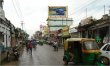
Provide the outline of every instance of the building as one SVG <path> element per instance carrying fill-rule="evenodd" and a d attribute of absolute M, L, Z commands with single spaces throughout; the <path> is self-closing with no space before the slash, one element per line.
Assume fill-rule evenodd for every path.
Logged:
<path fill-rule="evenodd" d="M 71 38 L 79 38 L 80 37 L 80 33 L 77 31 L 77 27 L 73 27 L 69 29 L 69 31 Z"/>
<path fill-rule="evenodd" d="M 11 42 L 11 34 L 10 34 L 10 21 L 5 18 L 4 10 L 3 10 L 3 0 L 0 0 L 0 43 L 3 44 L 0 46 L 0 65 L 2 61 L 7 57 L 7 52 L 3 52 L 5 48 L 10 47 L 11 46 L 11 43 L 10 43 Z M 2 48 L 2 49 L 1 48 Z M 2 53 L 3 52 L 3 53 Z"/>
<path fill-rule="evenodd" d="M 57 38 L 61 45 L 61 40 L 63 42 L 65 38 L 66 38 L 70 36 L 69 33 L 69 29 L 67 30 L 65 30 L 65 27 L 68 27 L 69 28 L 71 24 L 72 26 L 73 20 L 72 18 L 68 18 L 68 7 L 66 6 L 49 6 L 48 11 L 48 19 L 47 20 L 48 24 L 47 22 L 48 26 L 48 30 L 50 30 L 48 32 L 50 39 L 53 35 L 56 40 Z M 67 34 L 68 32 L 68 36 Z"/>
<path fill-rule="evenodd" d="M 86 20 L 86 21 L 81 22 L 83 23 L 80 22 L 78 27 L 78 31 L 79 31 L 81 36 L 79 37 L 88 38 L 92 38 L 97 39 L 95 40 L 99 43 L 105 43 L 110 42 L 110 16 L 107 14 L 106 14 L 102 16 L 103 17 L 97 20 L 91 18 L 87 19 Z"/>
<path fill-rule="evenodd" d="M 10 24 L 9 19 L 8 21 L 5 17 L 4 10 L 1 8 L 3 8 L 1 4 L 2 4 L 3 0 L 0 0 L 0 7 L 1 5 L 0 10 L 0 39 L 5 47 L 9 47 L 10 45 L 11 38 L 10 40 L 11 37 L 10 34 Z"/>

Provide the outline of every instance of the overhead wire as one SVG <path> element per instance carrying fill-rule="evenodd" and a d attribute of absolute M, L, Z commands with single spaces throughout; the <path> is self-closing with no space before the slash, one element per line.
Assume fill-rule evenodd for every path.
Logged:
<path fill-rule="evenodd" d="M 89 4 L 82 7 L 80 7 L 81 8 L 74 12 L 74 13 L 71 14 L 69 16 L 71 16 L 75 14 L 75 12 L 77 13 L 79 13 L 79 12 L 81 9 L 85 9 L 83 7 L 86 7 L 86 6 L 89 7 L 89 6 L 92 6 L 91 4 L 94 4 L 94 2 L 97 3 L 99 5 L 100 3 L 99 2 L 102 2 L 97 0 L 95 1 L 95 0 L 90 3 Z M 99 11 L 102 12 L 100 10 L 102 10 L 103 7 L 102 8 L 98 8 L 91 12 L 90 12 L 93 13 L 94 15 L 95 11 Z M 76 17 L 80 15 L 74 16 Z M 96 2 L 97 1 L 97 2 Z M 102 3 L 103 3 L 103 2 Z M 81 11 L 82 12 L 82 11 Z M 85 12 L 86 12 L 86 11 Z"/>
<path fill-rule="evenodd" d="M 97 3 L 97 5 L 100 5 L 101 3 L 104 3 L 98 0 L 94 0 L 88 4 L 84 6 L 81 6 L 81 7 L 71 14 L 68 16 L 71 16 L 74 15 L 75 13 L 79 13 L 80 10 L 82 11 L 82 9 L 86 8 L 91 7 L 93 4 L 96 4 Z M 102 6 L 97 7 L 97 9 L 95 9 L 94 11 L 90 12 L 92 14 L 93 13 L 94 14 L 95 12 L 98 12 L 99 15 L 101 13 L 103 12 L 101 10 L 104 8 Z M 76 20 L 78 20 L 79 21 L 79 15 L 76 16 L 74 16 Z M 81 16 L 83 13 L 80 13 Z M 76 19 L 76 17 L 78 18 Z M 97 1 L 97 2 L 96 2 Z M 92 5 L 91 5 L 92 4 Z M 100 7 L 100 8 L 99 7 Z M 86 12 L 86 11 L 85 11 Z M 85 13 L 86 14 L 86 13 Z M 93 15 L 92 15 L 93 16 Z M 77 21 L 76 21 L 77 22 Z"/>
<path fill-rule="evenodd" d="M 24 18 L 22 13 L 23 13 L 21 10 L 20 4 L 18 0 L 15 0 L 15 1 L 17 5 L 17 7 L 20 13 L 22 20 Z"/>
<path fill-rule="evenodd" d="M 13 0 L 12 1 L 12 3 L 16 13 L 19 19 L 20 19 L 20 16 L 17 10 Z"/>
<path fill-rule="evenodd" d="M 23 16 L 22 12 L 20 8 L 19 2 L 16 0 L 12 0 L 13 5 L 17 15 L 20 20 L 22 21 L 24 17 Z M 16 4 L 16 5 L 15 6 L 15 4 Z"/>
<path fill-rule="evenodd" d="M 15 0 L 12 0 L 12 2 L 17 14 L 18 15 L 21 22 L 21 25 L 23 31 L 24 18 L 20 7 L 19 1 Z M 16 4 L 16 5 L 15 6 L 15 4 Z"/>
<path fill-rule="evenodd" d="M 76 11 L 69 15 L 67 16 L 74 15 L 72 14 L 77 13 L 81 10 L 85 8 L 86 9 L 85 7 L 89 6 L 98 0 L 94 0 L 92 1 L 90 0 L 82 4 L 83 5 L 85 6 L 81 6 L 78 8 L 74 8 L 77 9 Z M 89 3 L 87 4 L 87 2 L 91 2 Z M 86 4 L 86 5 L 85 5 L 85 4 Z"/>

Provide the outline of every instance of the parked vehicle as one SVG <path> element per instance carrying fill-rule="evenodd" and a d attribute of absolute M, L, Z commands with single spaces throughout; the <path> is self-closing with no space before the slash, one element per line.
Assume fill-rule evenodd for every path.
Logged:
<path fill-rule="evenodd" d="M 98 51 L 100 51 L 97 44 L 96 45 L 95 39 L 81 38 L 71 38 L 67 39 L 64 43 L 64 53 L 63 60 L 65 64 L 68 64 L 70 62 L 74 62 L 75 64 L 82 65 L 95 65 L 97 62 L 100 66 L 100 63 L 98 63 L 97 59 L 100 52 Z"/>
<path fill-rule="evenodd" d="M 16 46 L 15 48 L 14 46 L 13 50 L 13 54 L 15 58 L 15 60 L 18 60 L 19 58 L 19 53 Z"/>
<path fill-rule="evenodd" d="M 8 61 L 17 60 L 19 59 L 19 55 L 20 55 L 17 48 L 18 47 L 14 47 L 10 49 L 7 54 L 7 59 Z"/>
<path fill-rule="evenodd" d="M 101 54 L 100 57 L 101 63 L 105 64 L 106 65 L 110 65 L 110 43 L 107 43 L 103 45 L 100 50 Z"/>

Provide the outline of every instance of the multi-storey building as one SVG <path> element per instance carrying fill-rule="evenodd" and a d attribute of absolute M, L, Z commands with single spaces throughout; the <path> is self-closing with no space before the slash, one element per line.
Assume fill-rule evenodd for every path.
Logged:
<path fill-rule="evenodd" d="M 48 12 L 48 18 L 47 21 L 48 22 L 47 25 L 48 25 L 48 28 L 49 30 L 48 30 L 48 33 L 50 37 L 49 38 L 54 37 L 55 38 L 55 37 L 60 40 L 59 41 L 62 41 L 63 42 L 62 36 L 63 38 L 66 38 L 69 37 L 69 26 L 72 25 L 73 21 L 72 18 L 68 18 L 68 7 L 67 6 L 49 6 L 49 8 L 48 9 L 50 9 L 48 10 L 49 12 Z M 65 30 L 65 27 L 68 27 L 68 29 Z M 54 40 L 55 41 L 55 39 Z M 66 32 L 65 32 L 66 31 Z M 66 33 L 66 34 L 65 34 Z M 68 34 L 67 34 L 68 33 Z M 60 43 L 61 43 L 61 42 Z"/>

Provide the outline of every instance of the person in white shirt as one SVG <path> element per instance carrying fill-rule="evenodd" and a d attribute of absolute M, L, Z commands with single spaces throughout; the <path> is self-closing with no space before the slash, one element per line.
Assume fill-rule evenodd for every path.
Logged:
<path fill-rule="evenodd" d="M 58 51 L 58 42 L 56 40 L 54 43 L 54 50 Z"/>

